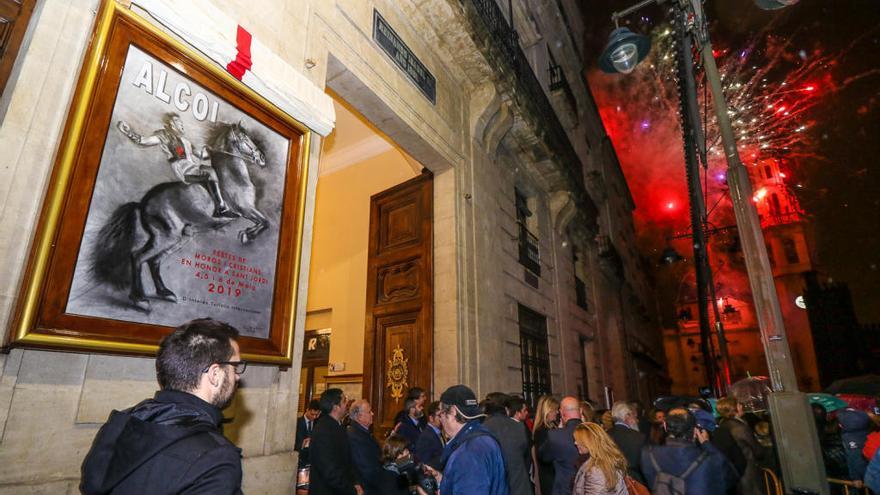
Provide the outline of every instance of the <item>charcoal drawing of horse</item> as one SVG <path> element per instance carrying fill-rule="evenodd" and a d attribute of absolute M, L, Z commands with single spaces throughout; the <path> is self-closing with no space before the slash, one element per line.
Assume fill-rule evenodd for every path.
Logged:
<path fill-rule="evenodd" d="M 232 124 L 220 122 L 214 125 L 208 143 L 211 159 L 222 193 L 228 204 L 241 218 L 213 217 L 214 203 L 207 189 L 201 183 L 167 182 L 159 184 L 147 191 L 139 202 L 130 202 L 119 206 L 98 232 L 90 261 L 90 272 L 95 281 L 112 285 L 119 290 L 129 289 L 129 299 L 134 308 L 147 312 L 151 309 L 150 300 L 145 293 L 142 274 L 144 263 L 148 266 L 158 299 L 176 303 L 178 297 L 164 282 L 161 274 L 162 260 L 197 235 L 218 230 L 244 220 L 250 222 L 238 231 L 238 238 L 242 244 L 249 244 L 270 227 L 267 217 L 255 206 L 257 192 L 249 170 L 251 164 L 267 167 L 264 154 L 240 122 Z"/>

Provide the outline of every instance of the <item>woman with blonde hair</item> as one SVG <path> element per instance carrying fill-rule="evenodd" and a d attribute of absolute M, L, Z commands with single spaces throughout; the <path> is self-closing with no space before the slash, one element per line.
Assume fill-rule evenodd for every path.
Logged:
<path fill-rule="evenodd" d="M 628 495 L 625 481 L 627 462 L 623 455 L 614 442 L 601 426 L 594 423 L 584 423 L 577 426 L 574 432 L 574 440 L 580 455 L 589 455 L 588 460 L 581 465 L 575 477 L 573 495 Z"/>
<path fill-rule="evenodd" d="M 559 401 L 555 397 L 546 395 L 540 397 L 535 412 L 535 416 L 533 428 L 533 463 L 538 467 L 536 485 L 540 490 L 537 495 L 550 495 L 555 477 L 555 471 L 552 463 L 546 463 L 539 460 L 536 454 L 540 448 L 547 440 L 547 433 L 551 430 L 556 428 L 559 414 Z"/>

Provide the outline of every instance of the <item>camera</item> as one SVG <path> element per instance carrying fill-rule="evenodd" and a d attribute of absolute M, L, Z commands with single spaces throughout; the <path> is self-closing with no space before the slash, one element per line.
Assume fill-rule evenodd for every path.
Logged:
<path fill-rule="evenodd" d="M 406 477 L 410 486 L 417 486 L 430 495 L 436 494 L 439 488 L 436 478 L 426 473 L 421 463 L 416 463 L 411 460 L 398 467 L 400 473 Z"/>

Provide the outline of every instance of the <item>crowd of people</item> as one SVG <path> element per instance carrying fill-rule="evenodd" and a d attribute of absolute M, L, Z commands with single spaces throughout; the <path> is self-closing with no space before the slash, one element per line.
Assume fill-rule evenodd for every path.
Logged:
<path fill-rule="evenodd" d="M 542 396 L 532 412 L 522 397 L 493 392 L 479 402 L 468 387 L 459 384 L 443 393 L 438 401 L 424 407 L 426 396 L 421 388 L 412 389 L 382 450 L 374 437 L 356 432 L 360 427 L 368 428 L 373 418 L 358 419 L 359 399 L 350 405 L 348 436 L 351 447 L 351 484 L 336 491 L 312 487 L 310 493 L 432 494 L 431 486 L 419 482 L 430 478 L 441 494 L 593 495 L 691 494 L 696 495 L 758 495 L 766 493 L 763 470 L 779 471 L 769 415 L 749 412 L 731 396 L 710 402 L 681 400 L 662 409 L 644 410 L 639 402 L 618 401 L 609 409 L 596 409 L 590 402 L 571 397 Z M 828 476 L 850 481 L 853 487 L 867 486 L 876 491 L 875 483 L 880 480 L 880 431 L 870 434 L 880 423 L 875 415 L 848 407 L 837 410 L 830 416 L 821 405 L 814 406 Z M 329 467 L 311 462 L 311 473 L 323 482 Z M 322 395 L 344 404 L 345 398 L 333 388 Z M 377 472 L 389 479 L 396 475 L 396 491 L 387 483 L 379 484 Z M 348 464 L 348 455 L 334 449 L 337 464 Z M 384 454 L 388 444 L 401 446 L 392 456 Z M 323 440 L 330 451 L 333 440 Z"/>
<path fill-rule="evenodd" d="M 465 384 L 447 388 L 436 402 L 428 403 L 424 389 L 411 388 L 391 429 L 380 444 L 373 432 L 373 407 L 366 399 L 349 399 L 340 388 L 329 388 L 309 404 L 297 424 L 295 446 L 299 458 L 302 487 L 309 495 L 477 495 L 671 495 L 755 495 L 764 493 L 761 469 L 777 470 L 769 418 L 749 413 L 733 398 L 719 399 L 713 408 L 704 401 L 682 401 L 645 413 L 638 402 L 618 401 L 609 410 L 596 410 L 591 403 L 572 397 L 541 396 L 533 411 L 522 397 L 490 392 L 481 402 Z M 162 340 L 155 363 L 160 389 L 154 397 L 123 411 L 113 411 L 97 435 L 82 464 L 81 492 L 87 494 L 241 493 L 241 451 L 222 434 L 222 409 L 230 404 L 247 363 L 241 360 L 237 330 L 221 322 L 204 319 L 189 321 Z M 817 403 L 814 411 L 827 473 L 880 493 L 880 436 L 876 414 L 846 407 L 831 411 Z"/>

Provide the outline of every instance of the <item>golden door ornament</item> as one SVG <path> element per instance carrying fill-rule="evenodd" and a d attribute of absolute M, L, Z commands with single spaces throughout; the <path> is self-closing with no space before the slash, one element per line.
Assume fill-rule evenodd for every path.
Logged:
<path fill-rule="evenodd" d="M 404 356 L 404 351 L 398 343 L 396 348 L 392 350 L 392 357 L 388 362 L 388 369 L 386 374 L 387 378 L 387 385 L 391 390 L 391 396 L 397 404 L 403 396 L 403 389 L 408 385 L 407 381 L 408 371 L 408 360 Z"/>

